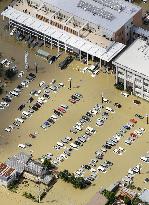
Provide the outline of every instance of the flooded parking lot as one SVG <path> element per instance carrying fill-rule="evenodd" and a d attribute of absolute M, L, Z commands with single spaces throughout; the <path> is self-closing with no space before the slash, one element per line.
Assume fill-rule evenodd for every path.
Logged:
<path fill-rule="evenodd" d="M 58 164 L 58 171 L 68 169 L 71 173 L 79 169 L 81 165 L 88 164 L 91 160 L 95 158 L 95 151 L 101 148 L 103 144 L 119 131 L 123 125 L 127 124 L 133 117 L 138 120 L 132 129 L 126 132 L 119 142 L 105 153 L 104 159 L 97 162 L 95 169 L 106 160 L 111 161 L 113 165 L 106 173 L 98 172 L 97 177 L 90 187 L 84 190 L 76 190 L 70 185 L 59 180 L 49 192 L 43 201 L 43 204 L 65 205 L 69 204 L 76 205 L 85 205 L 89 200 L 101 187 L 106 188 L 115 181 L 119 180 L 127 174 L 129 168 L 133 167 L 137 164 L 142 163 L 141 173 L 135 177 L 135 185 L 144 188 L 149 188 L 149 184 L 144 184 L 144 180 L 148 174 L 148 165 L 140 161 L 140 157 L 144 155 L 148 150 L 149 136 L 149 126 L 146 121 L 146 116 L 142 120 L 135 117 L 136 112 L 144 116 L 149 113 L 149 103 L 140 99 L 141 104 L 137 105 L 132 102 L 138 98 L 134 96 L 125 97 L 121 95 L 119 91 L 114 88 L 115 78 L 113 74 L 103 72 L 104 68 L 95 78 L 91 77 L 90 73 L 84 73 L 80 71 L 86 66 L 75 59 L 65 70 L 59 70 L 58 65 L 68 54 L 63 53 L 56 63 L 51 65 L 45 60 L 35 55 L 37 48 L 29 50 L 24 41 L 18 42 L 15 38 L 10 36 L 8 31 L 3 31 L 4 23 L 1 18 L 0 43 L 0 51 L 5 59 L 13 57 L 20 71 L 24 71 L 25 73 L 22 78 L 18 78 L 13 81 L 8 81 L 1 99 L 9 91 L 15 88 L 31 72 L 35 73 L 35 61 L 38 66 L 38 72 L 34 81 L 30 82 L 28 86 L 23 89 L 19 97 L 15 97 L 8 108 L 0 111 L 0 161 L 3 162 L 10 156 L 23 149 L 17 147 L 19 143 L 24 144 L 28 142 L 32 144 L 32 148 L 27 148 L 23 151 L 29 152 L 32 151 L 34 159 L 36 159 L 49 152 L 53 153 L 54 158 L 58 157 L 70 144 L 75 141 L 77 137 L 84 135 L 86 127 L 90 126 L 96 130 L 96 133 L 91 136 L 84 144 L 77 149 L 73 150 L 71 156 Z M 27 118 L 23 124 L 18 129 L 16 128 L 10 133 L 6 132 L 4 129 L 13 123 L 15 118 L 20 117 L 22 112 L 17 109 L 23 103 L 27 104 L 24 110 L 28 110 L 32 103 L 26 103 L 30 96 L 30 92 L 34 90 L 41 91 L 40 96 L 34 96 L 34 101 L 43 95 L 44 91 L 39 85 L 40 81 L 45 81 L 48 86 L 53 79 L 58 83 L 63 83 L 65 87 L 61 87 L 57 92 L 52 92 L 49 99 L 42 106 L 39 110 L 34 112 L 31 117 Z M 97 103 L 102 105 L 102 95 L 111 101 L 108 103 L 104 102 L 102 111 L 92 117 L 90 122 L 84 124 L 82 130 L 76 133 L 78 134 L 70 133 L 70 129 L 76 124 L 85 113 L 93 108 Z M 7 192 L 4 188 L 0 188 L 0 196 L 3 204 L 7 204 L 11 202 L 12 204 L 25 205 L 34 203 L 24 198 L 21 194 Z M 53 114 L 54 110 L 61 104 L 68 105 L 68 111 L 51 126 L 46 129 L 41 128 L 41 125 Z M 145 131 L 143 135 L 136 140 L 130 145 L 126 144 L 125 141 L 130 135 L 134 131 L 142 127 Z M 115 112 L 113 113 L 109 112 L 109 117 L 101 127 L 96 125 L 97 119 L 101 117 L 102 112 L 106 111 L 106 107 L 112 108 Z M 65 146 L 58 150 L 53 148 L 57 142 L 67 136 L 71 137 L 72 141 Z M 71 94 L 80 93 L 83 97 L 75 105 L 69 101 Z M 27 49 L 29 52 L 29 71 L 25 71 L 24 66 L 24 54 Z M 114 153 L 113 150 L 121 146 L 126 151 L 120 156 Z M 41 48 L 53 55 L 57 54 L 57 48 L 52 49 L 45 47 Z M 35 140 L 29 137 L 30 133 L 37 133 Z M 119 109 L 113 105 L 117 102 L 123 106 Z M 70 77 L 71 79 L 71 90 L 70 87 Z"/>

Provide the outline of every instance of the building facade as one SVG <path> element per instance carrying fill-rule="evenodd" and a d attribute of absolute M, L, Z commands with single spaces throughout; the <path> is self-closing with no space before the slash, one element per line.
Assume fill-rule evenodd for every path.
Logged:
<path fill-rule="evenodd" d="M 149 101 L 149 71 L 148 67 L 149 63 L 149 46 L 148 42 L 141 39 L 138 39 L 119 56 L 114 60 L 113 64 L 115 67 L 116 79 L 116 83 L 123 83 L 124 85 L 124 90 L 131 89 L 133 94 Z"/>

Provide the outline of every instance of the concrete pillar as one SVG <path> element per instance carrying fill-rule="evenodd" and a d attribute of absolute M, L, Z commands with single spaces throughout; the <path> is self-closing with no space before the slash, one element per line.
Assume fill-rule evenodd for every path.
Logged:
<path fill-rule="evenodd" d="M 127 82 L 126 78 L 127 80 L 127 72 L 128 71 L 124 70 L 124 90 L 126 90 L 126 83 L 127 85 L 126 81 Z"/>
<path fill-rule="evenodd" d="M 133 75 L 133 95 L 135 92 L 135 75 Z"/>
<path fill-rule="evenodd" d="M 66 43 L 65 45 L 65 54 L 67 50 L 67 48 Z"/>
<path fill-rule="evenodd" d="M 142 83 L 141 94 L 142 99 L 144 95 L 144 79 L 142 79 Z"/>
<path fill-rule="evenodd" d="M 88 64 L 88 52 L 87 54 L 87 66 Z"/>
<path fill-rule="evenodd" d="M 92 61 L 94 61 L 94 56 L 92 56 Z"/>
<path fill-rule="evenodd" d="M 3 22 L 5 18 L 3 14 Z"/>
<path fill-rule="evenodd" d="M 81 60 L 81 49 L 80 51 L 80 62 Z"/>
<path fill-rule="evenodd" d="M 10 30 L 10 18 L 9 20 L 9 32 Z"/>
<path fill-rule="evenodd" d="M 116 85 L 118 82 L 118 67 L 116 65 Z"/>
<path fill-rule="evenodd" d="M 58 45 L 58 54 L 59 52 L 59 39 L 57 43 Z"/>
<path fill-rule="evenodd" d="M 45 34 L 44 36 L 44 47 L 45 45 Z"/>
<path fill-rule="evenodd" d="M 101 57 L 100 59 L 100 68 L 101 70 L 102 62 Z"/>
<path fill-rule="evenodd" d="M 51 51 L 52 49 L 52 36 L 51 38 Z"/>

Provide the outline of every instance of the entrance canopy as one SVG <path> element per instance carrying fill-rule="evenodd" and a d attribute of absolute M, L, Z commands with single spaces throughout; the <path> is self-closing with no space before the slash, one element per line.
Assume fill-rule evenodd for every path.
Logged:
<path fill-rule="evenodd" d="M 98 45 L 92 43 L 80 37 L 74 35 L 58 28 L 51 25 L 30 15 L 13 8 L 9 6 L 8 8 L 1 13 L 2 16 L 7 17 L 7 18 L 20 24 L 28 27 L 49 37 L 51 37 L 66 44 L 79 50 L 87 53 L 92 56 L 99 58 L 108 62 L 112 60 L 125 46 L 124 44 L 116 42 L 115 43 L 111 42 L 112 46 L 108 49 L 101 47 Z"/>

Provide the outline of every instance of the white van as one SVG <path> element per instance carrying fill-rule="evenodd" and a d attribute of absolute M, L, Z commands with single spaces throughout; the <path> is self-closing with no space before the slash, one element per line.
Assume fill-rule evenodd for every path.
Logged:
<path fill-rule="evenodd" d="M 19 144 L 18 147 L 24 149 L 26 148 L 26 145 L 22 144 Z"/>

